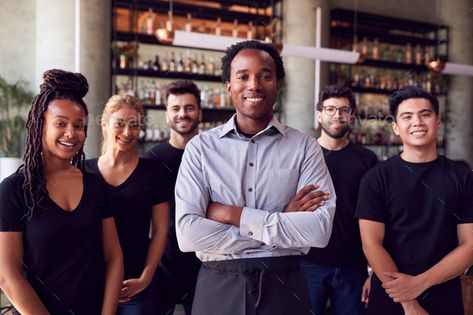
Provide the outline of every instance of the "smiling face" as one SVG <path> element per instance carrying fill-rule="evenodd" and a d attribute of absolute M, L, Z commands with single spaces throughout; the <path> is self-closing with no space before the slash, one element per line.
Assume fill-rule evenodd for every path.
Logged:
<path fill-rule="evenodd" d="M 110 115 L 109 119 L 102 122 L 102 129 L 107 141 L 107 146 L 113 150 L 123 151 L 136 150 L 137 142 L 141 128 L 141 115 L 137 110 L 130 108 L 123 104 L 121 107 Z"/>
<path fill-rule="evenodd" d="M 176 95 L 174 94 L 169 94 L 166 107 L 166 120 L 173 131 L 183 136 L 196 134 L 198 131 L 198 125 L 202 118 L 202 112 L 199 108 L 195 96 L 190 93 Z"/>
<path fill-rule="evenodd" d="M 86 136 L 85 130 L 86 116 L 84 109 L 78 104 L 70 100 L 64 99 L 50 101 L 44 116 L 44 121 L 42 143 L 42 153 L 44 159 L 57 158 L 65 160 L 70 160 L 83 146 Z"/>
<path fill-rule="evenodd" d="M 325 100 L 322 104 L 322 110 L 317 112 L 317 116 L 319 121 L 321 125 L 322 131 L 331 138 L 340 139 L 346 136 L 349 130 L 349 124 L 351 116 L 350 101 L 345 97 L 333 97 Z"/>
<path fill-rule="evenodd" d="M 262 50 L 254 49 L 243 49 L 235 55 L 231 63 L 230 81 L 225 83 L 227 90 L 230 94 L 237 113 L 237 122 L 241 130 L 245 132 L 246 125 L 251 124 L 261 130 L 265 128 L 271 119 L 273 114 L 273 109 L 280 83 L 276 75 L 276 70 L 274 61 L 268 53 Z"/>
<path fill-rule="evenodd" d="M 396 116 L 396 121 L 392 123 L 395 134 L 401 137 L 405 150 L 413 148 L 436 148 L 436 142 L 437 132 L 441 124 L 441 116 L 436 114 L 429 100 L 421 98 L 413 98 L 402 101 L 399 105 Z"/>

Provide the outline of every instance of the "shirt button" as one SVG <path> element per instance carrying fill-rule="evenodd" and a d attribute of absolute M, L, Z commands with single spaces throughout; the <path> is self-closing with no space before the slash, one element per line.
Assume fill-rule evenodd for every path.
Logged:
<path fill-rule="evenodd" d="M 252 142 L 250 143 L 255 143 L 255 140 L 253 139 L 249 140 Z"/>
<path fill-rule="evenodd" d="M 249 164 L 250 167 L 253 167 L 254 165 L 251 161 Z"/>
<path fill-rule="evenodd" d="M 248 236 L 252 236 L 253 234 L 253 232 L 249 231 L 248 234 Z"/>
<path fill-rule="evenodd" d="M 251 192 L 254 190 L 251 188 L 249 188 L 248 191 Z"/>

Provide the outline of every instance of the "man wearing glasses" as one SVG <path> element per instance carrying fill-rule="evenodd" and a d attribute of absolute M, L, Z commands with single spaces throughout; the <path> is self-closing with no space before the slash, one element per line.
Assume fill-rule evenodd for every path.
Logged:
<path fill-rule="evenodd" d="M 341 85 L 330 85 L 321 91 L 317 108 L 317 116 L 322 128 L 321 135 L 318 141 L 323 150 L 325 161 L 330 172 L 337 196 L 336 209 L 332 233 L 328 246 L 324 248 L 311 248 L 310 252 L 303 259 L 301 263 L 308 285 L 312 307 L 315 314 L 325 314 L 324 310 L 329 298 L 333 314 L 360 314 L 363 309 L 362 299 L 366 301 L 367 293 L 362 295 L 364 283 L 367 278 L 367 267 L 365 258 L 362 250 L 358 223 L 354 216 L 360 181 L 365 172 L 372 166 L 377 163 L 377 157 L 372 151 L 351 143 L 348 138 L 350 121 L 354 112 L 356 104 L 352 91 L 348 87 Z"/>

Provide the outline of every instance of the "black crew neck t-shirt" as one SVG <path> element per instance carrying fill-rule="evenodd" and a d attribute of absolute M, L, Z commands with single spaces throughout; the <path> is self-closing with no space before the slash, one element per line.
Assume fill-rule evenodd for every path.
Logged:
<path fill-rule="evenodd" d="M 34 214 L 31 220 L 27 220 L 25 216 L 26 210 L 23 194 L 24 175 L 21 170 L 2 181 L 0 185 L 0 232 L 22 232 L 24 248 L 23 267 L 24 274 L 43 303 L 51 314 L 100 314 L 103 301 L 105 278 L 105 267 L 102 237 L 102 219 L 112 217 L 112 213 L 108 201 L 105 188 L 97 177 L 91 174 L 83 173 L 83 192 L 80 202 L 74 211 L 65 211 L 49 198 L 45 200 L 45 210 L 38 214 Z"/>
<path fill-rule="evenodd" d="M 354 216 L 357 201 L 360 182 L 362 177 L 371 167 L 377 163 L 377 157 L 372 151 L 360 146 L 350 143 L 349 144 L 340 150 L 334 151 L 328 150 L 322 147 L 325 159 L 335 190 L 337 197 L 335 214 L 332 232 L 328 245 L 324 248 L 311 248 L 308 254 L 302 259 L 316 264 L 339 267 L 354 266 L 362 266 L 367 264 L 362 249 L 358 221 Z"/>
<path fill-rule="evenodd" d="M 164 253 L 157 271 L 158 285 L 164 296 L 171 300 L 177 300 L 192 293 L 195 287 L 198 273 L 201 263 L 193 252 L 184 253 L 180 251 L 177 240 L 175 224 L 175 204 L 174 189 L 184 150 L 175 148 L 167 142 L 163 142 L 149 150 L 143 157 L 156 160 L 162 163 L 166 171 L 170 183 L 168 188 L 171 192 L 170 208 L 169 227 L 168 237 Z"/>
<path fill-rule="evenodd" d="M 405 161 L 398 155 L 378 164 L 369 171 L 361 182 L 356 214 L 358 218 L 385 223 L 385 235 L 383 245 L 391 256 L 400 272 L 412 275 L 417 275 L 429 269 L 458 246 L 457 225 L 464 223 L 473 223 L 473 171 L 440 155 L 434 161 L 423 163 L 411 163 Z M 431 314 L 463 314 L 460 282 L 458 277 L 429 289 L 418 297 L 418 301 Z M 387 296 L 375 274 L 372 281 L 371 295 L 368 309 L 376 310 L 372 314 L 382 311 L 384 315 L 390 309 L 394 310 L 393 315 L 403 310 Z"/>
<path fill-rule="evenodd" d="M 107 188 L 112 200 L 118 235 L 123 253 L 124 264 L 125 270 L 124 275 L 124 279 L 139 278 L 143 271 L 147 256 L 150 240 L 149 236 L 152 212 L 152 206 L 169 200 L 169 194 L 167 188 L 167 180 L 161 164 L 150 160 L 140 158 L 136 168 L 124 182 L 117 186 L 109 185 L 102 176 L 98 168 L 98 158 L 86 160 L 85 166 L 87 171 L 98 175 Z"/>

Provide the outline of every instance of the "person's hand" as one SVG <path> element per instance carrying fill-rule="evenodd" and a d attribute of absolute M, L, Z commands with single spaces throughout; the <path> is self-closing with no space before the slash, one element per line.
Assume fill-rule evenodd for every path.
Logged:
<path fill-rule="evenodd" d="M 410 301 L 402 303 L 402 305 L 404 312 L 405 315 L 428 315 L 427 311 L 423 308 L 420 305 L 417 301 L 418 300 L 414 300 Z"/>
<path fill-rule="evenodd" d="M 206 214 L 206 218 L 215 221 L 226 224 L 232 224 L 239 227 L 240 219 L 243 208 L 240 207 L 224 205 L 219 203 L 209 203 Z"/>
<path fill-rule="evenodd" d="M 366 304 L 368 304 L 369 300 L 369 296 L 371 287 L 371 284 L 372 272 L 371 272 L 365 281 L 365 282 L 362 289 L 361 301 Z"/>
<path fill-rule="evenodd" d="M 125 302 L 129 301 L 137 294 L 144 290 L 149 285 L 149 281 L 146 281 L 140 278 L 135 278 L 131 279 L 128 279 L 124 281 L 123 280 L 120 296 L 119 302 Z"/>
<path fill-rule="evenodd" d="M 285 208 L 283 212 L 309 211 L 314 211 L 323 205 L 324 201 L 328 200 L 329 194 L 328 192 L 316 191 L 320 186 L 310 184 L 301 189 Z"/>
<path fill-rule="evenodd" d="M 425 282 L 421 276 L 412 276 L 405 274 L 397 272 L 384 272 L 384 275 L 394 278 L 394 280 L 388 281 L 383 283 L 382 285 L 388 295 L 396 302 L 403 302 L 412 300 L 416 299 L 419 295 L 427 289 Z"/>

